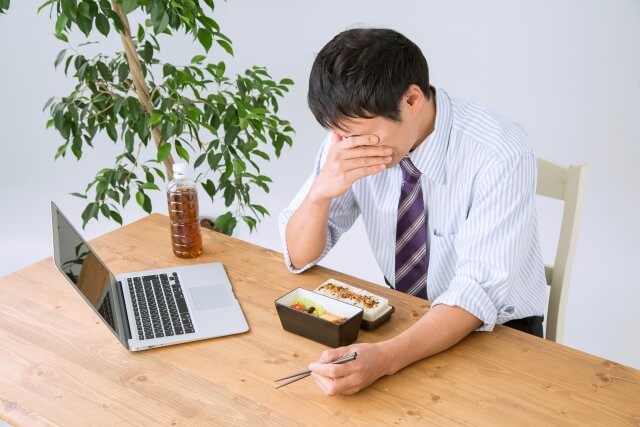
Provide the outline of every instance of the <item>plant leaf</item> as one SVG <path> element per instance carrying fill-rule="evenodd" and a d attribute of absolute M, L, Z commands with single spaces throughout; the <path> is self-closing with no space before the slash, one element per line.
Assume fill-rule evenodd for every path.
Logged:
<path fill-rule="evenodd" d="M 260 205 L 254 204 L 252 204 L 251 207 L 260 213 L 264 216 L 270 215 L 267 209 Z"/>
<path fill-rule="evenodd" d="M 69 41 L 67 36 L 63 33 L 56 33 L 55 36 L 58 39 L 64 42 L 68 42 Z"/>
<path fill-rule="evenodd" d="M 167 13 L 163 13 L 161 19 L 158 21 L 154 22 L 154 28 L 157 34 L 164 32 L 167 27 L 169 23 L 169 17 Z"/>
<path fill-rule="evenodd" d="M 118 76 L 120 81 L 123 82 L 129 77 L 129 68 L 127 63 L 123 62 L 118 67 Z"/>
<path fill-rule="evenodd" d="M 145 196 L 144 192 L 143 192 L 139 190 L 139 191 L 136 192 L 136 201 L 142 208 L 144 205 L 144 196 Z"/>
<path fill-rule="evenodd" d="M 175 148 L 178 155 L 188 163 L 189 161 L 189 155 L 187 151 L 178 140 L 175 143 Z"/>
<path fill-rule="evenodd" d="M 144 196 L 143 208 L 145 212 L 150 214 L 152 210 L 152 206 L 151 199 L 145 193 Z"/>
<path fill-rule="evenodd" d="M 99 61 L 95 64 L 101 77 L 106 81 L 111 81 L 112 77 L 111 73 L 109 69 L 103 62 Z"/>
<path fill-rule="evenodd" d="M 54 67 L 57 68 L 57 66 L 61 63 L 64 58 L 66 54 L 67 49 L 62 49 L 58 54 L 54 62 Z"/>
<path fill-rule="evenodd" d="M 136 9 L 138 5 L 136 0 L 123 0 L 121 1 L 125 13 L 128 14 L 135 10 Z"/>
<path fill-rule="evenodd" d="M 255 229 L 257 224 L 257 220 L 255 218 L 248 216 L 244 216 L 242 217 L 244 221 L 248 226 L 251 232 Z"/>
<path fill-rule="evenodd" d="M 113 142 L 117 142 L 117 132 L 115 127 L 112 123 L 108 123 L 106 126 L 106 130 L 108 135 Z"/>
<path fill-rule="evenodd" d="M 106 37 L 109 34 L 110 28 L 109 22 L 105 15 L 101 14 L 98 14 L 95 18 L 95 24 L 98 31 Z"/>
<path fill-rule="evenodd" d="M 125 147 L 128 153 L 133 153 L 134 145 L 134 136 L 132 132 L 131 131 L 127 131 L 125 135 Z"/>
<path fill-rule="evenodd" d="M 155 111 L 157 112 L 153 112 L 149 120 L 149 125 L 152 127 L 158 123 L 162 118 L 162 113 Z"/>
<path fill-rule="evenodd" d="M 224 214 L 219 216 L 216 220 L 214 226 L 215 228 L 228 235 L 231 235 L 237 223 L 237 221 L 229 211 Z"/>
<path fill-rule="evenodd" d="M 157 154 L 157 159 L 158 163 L 159 163 L 165 160 L 169 155 L 171 151 L 171 144 L 167 143 L 164 143 L 159 146 Z"/>
<path fill-rule="evenodd" d="M 110 210 L 107 204 L 102 204 L 100 207 L 100 209 L 104 217 L 105 216 L 108 220 L 110 217 Z"/>
<path fill-rule="evenodd" d="M 203 163 L 207 156 L 207 153 L 202 153 L 204 154 L 199 155 L 194 164 L 194 168 L 197 168 Z"/>
<path fill-rule="evenodd" d="M 142 186 L 143 189 L 154 190 L 160 190 L 160 189 L 156 184 L 149 182 L 145 183 Z"/>
<path fill-rule="evenodd" d="M 199 64 L 206 59 L 206 56 L 204 55 L 196 55 L 192 58 L 191 63 L 194 64 Z"/>
<path fill-rule="evenodd" d="M 89 221 L 92 217 L 97 219 L 98 207 L 97 203 L 93 202 L 91 202 L 86 206 L 81 215 L 81 217 L 83 220 L 83 229 Z"/>
<path fill-rule="evenodd" d="M 212 44 L 212 37 L 211 33 L 207 30 L 202 28 L 200 28 L 197 33 L 197 37 L 203 47 L 207 53 L 210 49 Z"/>
<path fill-rule="evenodd" d="M 163 180 L 165 180 L 165 176 L 163 172 L 161 172 L 163 171 L 157 168 L 153 168 L 158 176 Z"/>
<path fill-rule="evenodd" d="M 111 218 L 117 222 L 121 225 L 123 224 L 122 218 L 119 213 L 113 210 L 111 210 L 110 213 Z"/>
<path fill-rule="evenodd" d="M 143 48 L 142 53 L 142 55 L 141 55 L 145 62 L 150 62 L 153 58 L 153 47 L 150 42 L 146 41 Z"/>
<path fill-rule="evenodd" d="M 137 35 L 138 42 L 140 42 L 144 39 L 145 35 L 145 31 L 143 26 L 139 24 L 138 26 Z"/>
<path fill-rule="evenodd" d="M 216 192 L 216 189 L 214 184 L 209 178 L 206 182 L 202 183 L 202 186 L 213 201 L 213 198 Z"/>
<path fill-rule="evenodd" d="M 53 3 L 54 3 L 58 0 L 48 0 L 42 4 L 38 7 L 37 12 L 38 13 L 47 6 L 52 4 Z M 7 0 L 6 2 L 6 6 L 8 9 L 9 4 L 9 0 Z"/>
<path fill-rule="evenodd" d="M 235 126 L 229 129 L 226 133 L 224 139 L 225 144 L 229 145 L 233 144 L 235 140 L 240 132 L 240 128 Z"/>
<path fill-rule="evenodd" d="M 56 20 L 55 29 L 56 34 L 62 34 L 65 29 L 68 22 L 68 19 L 66 15 L 62 14 L 60 14 Z"/>
<path fill-rule="evenodd" d="M 220 153 L 215 153 L 212 151 L 210 151 L 207 157 L 208 163 L 211 170 L 214 171 L 217 169 L 224 154 Z"/>
<path fill-rule="evenodd" d="M 233 49 L 230 43 L 225 40 L 221 39 L 216 39 L 216 41 L 226 52 L 232 56 L 233 56 Z"/>
<path fill-rule="evenodd" d="M 231 185 L 226 186 L 224 191 L 225 207 L 229 207 L 235 198 L 235 188 Z"/>
<path fill-rule="evenodd" d="M 255 150 L 251 153 L 254 154 L 266 160 L 269 160 L 270 158 L 267 153 L 263 152 L 259 150 Z"/>
<path fill-rule="evenodd" d="M 43 111 L 47 109 L 55 99 L 55 97 L 52 97 L 48 99 L 43 108 Z"/>

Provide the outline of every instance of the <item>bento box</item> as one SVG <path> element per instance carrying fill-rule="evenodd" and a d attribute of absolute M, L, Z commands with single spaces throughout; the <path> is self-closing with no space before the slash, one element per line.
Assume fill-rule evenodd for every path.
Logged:
<path fill-rule="evenodd" d="M 301 288 L 297 288 L 278 298 L 275 302 L 276 309 L 282 325 L 285 330 L 313 340 L 331 347 L 338 347 L 351 344 L 357 339 L 363 315 L 363 309 L 341 301 Z"/>

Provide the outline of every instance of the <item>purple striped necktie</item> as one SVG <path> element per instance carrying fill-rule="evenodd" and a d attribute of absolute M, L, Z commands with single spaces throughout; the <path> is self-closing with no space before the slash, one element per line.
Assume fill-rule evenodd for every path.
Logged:
<path fill-rule="evenodd" d="M 398 208 L 397 231 L 396 229 L 395 288 L 400 291 L 427 299 L 427 272 L 429 256 L 427 245 L 427 217 L 424 206 L 423 195 L 420 182 L 420 171 L 416 168 L 408 157 L 404 157 L 400 163 L 403 179 Z"/>

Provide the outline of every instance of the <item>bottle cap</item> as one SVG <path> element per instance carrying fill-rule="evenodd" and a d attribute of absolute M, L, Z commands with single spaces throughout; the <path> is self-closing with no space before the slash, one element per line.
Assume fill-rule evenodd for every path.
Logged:
<path fill-rule="evenodd" d="M 186 177 L 186 170 L 187 164 L 185 163 L 175 163 L 172 168 L 174 174 L 174 178 L 182 178 Z"/>

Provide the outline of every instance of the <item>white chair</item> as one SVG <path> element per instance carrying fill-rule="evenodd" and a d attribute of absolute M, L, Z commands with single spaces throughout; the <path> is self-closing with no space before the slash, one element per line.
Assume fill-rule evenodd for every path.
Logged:
<path fill-rule="evenodd" d="M 550 287 L 550 293 L 546 323 L 546 339 L 562 343 L 564 331 L 565 312 L 573 263 L 580 216 L 581 212 L 585 165 L 572 165 L 564 167 L 543 159 L 537 159 L 538 169 L 536 194 L 564 201 L 563 215 L 554 266 L 545 266 L 545 272 L 547 283 Z"/>

